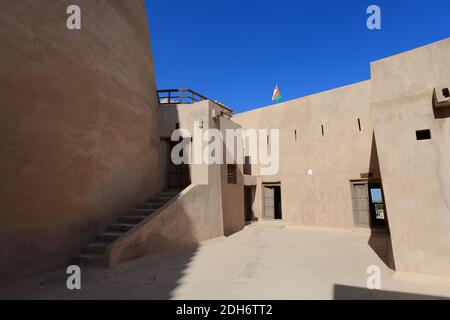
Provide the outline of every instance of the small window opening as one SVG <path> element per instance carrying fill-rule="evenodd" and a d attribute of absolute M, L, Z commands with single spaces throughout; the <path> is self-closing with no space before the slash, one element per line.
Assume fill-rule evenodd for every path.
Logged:
<path fill-rule="evenodd" d="M 178 122 L 175 124 L 175 128 L 176 130 L 180 128 L 180 124 Z"/>
<path fill-rule="evenodd" d="M 322 137 L 324 137 L 324 128 L 323 124 L 321 125 Z"/>
<path fill-rule="evenodd" d="M 244 173 L 244 175 L 250 175 L 252 174 L 251 169 L 251 157 L 249 156 L 245 156 L 245 161 L 243 169 Z"/>
<path fill-rule="evenodd" d="M 267 135 L 267 145 L 269 145 L 269 135 Z"/>
<path fill-rule="evenodd" d="M 237 165 L 235 164 L 228 164 L 227 167 L 227 180 L 228 184 L 237 184 Z"/>
<path fill-rule="evenodd" d="M 416 136 L 417 140 L 430 140 L 431 138 L 431 132 L 428 128 L 427 130 L 417 130 L 416 132 Z"/>
<path fill-rule="evenodd" d="M 294 130 L 295 141 L 297 141 L 297 130 Z"/>
<path fill-rule="evenodd" d="M 361 126 L 361 122 L 359 117 L 358 120 L 358 126 L 360 133 L 362 131 Z"/>
<path fill-rule="evenodd" d="M 442 88 L 442 92 L 444 96 L 444 97 L 448 98 L 450 97 L 450 93 L 449 88 L 444 88 L 443 90 Z"/>

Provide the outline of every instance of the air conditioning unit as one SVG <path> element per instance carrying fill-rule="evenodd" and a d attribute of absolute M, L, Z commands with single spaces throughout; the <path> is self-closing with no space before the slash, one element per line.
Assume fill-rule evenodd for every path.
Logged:
<path fill-rule="evenodd" d="M 433 104 L 434 108 L 439 108 L 450 107 L 450 95 L 449 88 L 447 87 L 443 87 L 439 88 L 435 88 L 433 94 Z"/>

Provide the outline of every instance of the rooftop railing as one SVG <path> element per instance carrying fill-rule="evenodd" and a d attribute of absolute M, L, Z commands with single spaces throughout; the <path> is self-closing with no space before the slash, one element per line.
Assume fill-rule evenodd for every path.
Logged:
<path fill-rule="evenodd" d="M 233 110 L 221 103 L 216 100 L 212 100 L 190 89 L 166 89 L 162 90 L 158 90 L 157 92 L 160 105 L 179 104 L 191 104 L 202 101 L 208 100 L 212 101 L 221 107 L 227 110 L 228 112 L 233 113 Z"/>

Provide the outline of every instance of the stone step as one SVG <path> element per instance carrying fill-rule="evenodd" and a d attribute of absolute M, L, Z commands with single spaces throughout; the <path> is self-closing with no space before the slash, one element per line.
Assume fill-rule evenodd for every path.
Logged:
<path fill-rule="evenodd" d="M 163 206 L 166 202 L 148 202 L 138 205 L 138 209 L 158 209 Z"/>
<path fill-rule="evenodd" d="M 176 196 L 169 195 L 167 196 L 156 196 L 152 197 L 147 200 L 147 203 L 164 203 L 164 204 L 171 200 L 171 199 L 175 197 Z"/>
<path fill-rule="evenodd" d="M 139 223 L 147 217 L 144 215 L 138 215 L 140 216 L 132 215 L 127 215 L 119 218 L 116 223 L 123 224 L 137 224 Z"/>
<path fill-rule="evenodd" d="M 99 240 L 99 242 L 106 242 L 110 243 L 116 240 L 124 234 L 126 233 L 124 232 L 106 232 L 102 233 L 97 236 L 97 240 Z"/>
<path fill-rule="evenodd" d="M 102 265 L 104 262 L 104 255 L 100 254 L 86 253 L 82 253 L 75 257 L 74 262 L 74 264 L 79 265 Z"/>
<path fill-rule="evenodd" d="M 89 244 L 85 246 L 83 252 L 74 259 L 80 264 L 85 264 L 100 265 L 104 263 L 104 256 L 110 244 L 135 227 L 145 219 L 163 206 L 168 202 L 179 194 L 182 190 L 174 189 L 167 189 L 152 197 L 135 209 L 129 210 L 127 214 L 119 218 L 115 223 L 111 224 L 106 232 L 97 235 L 95 242 Z"/>
<path fill-rule="evenodd" d="M 175 196 L 179 194 L 180 192 L 180 190 L 167 190 L 169 191 L 164 191 L 158 194 L 157 196 Z"/>
<path fill-rule="evenodd" d="M 132 209 L 128 211 L 128 215 L 133 216 L 144 216 L 144 217 L 148 216 L 152 214 L 157 210 L 155 209 L 149 209 L 140 208 L 136 209 Z"/>
<path fill-rule="evenodd" d="M 109 231 L 116 232 L 127 232 L 136 226 L 138 224 L 132 223 L 115 223 L 111 225 L 110 224 Z"/>
<path fill-rule="evenodd" d="M 84 247 L 84 251 L 85 253 L 94 254 L 101 254 L 103 255 L 106 251 L 110 243 L 104 242 L 94 242 L 96 243 L 91 243 L 87 245 Z"/>

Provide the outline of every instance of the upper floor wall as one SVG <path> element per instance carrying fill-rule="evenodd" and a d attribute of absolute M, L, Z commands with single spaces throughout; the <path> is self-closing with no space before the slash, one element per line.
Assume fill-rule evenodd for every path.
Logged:
<path fill-rule="evenodd" d="M 360 179 L 362 174 L 371 173 L 372 177 L 379 177 L 374 141 L 370 99 L 371 95 L 370 80 L 359 83 L 294 100 L 236 115 L 232 118 L 245 129 L 277 129 L 280 134 L 279 154 L 280 164 L 278 174 L 271 176 L 259 176 L 260 182 L 281 182 L 283 219 L 296 224 L 349 228 L 353 226 L 352 204 L 349 181 L 353 179 Z M 261 216 L 262 198 L 258 192 L 256 198 L 257 206 L 255 210 L 257 215 Z M 259 166 L 252 166 L 252 172 L 258 172 Z M 269 139 L 268 144 L 275 143 Z"/>

